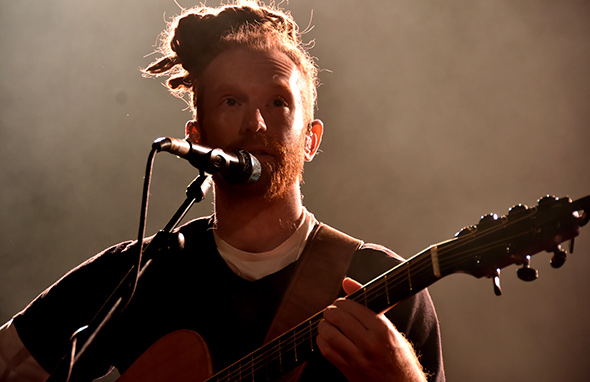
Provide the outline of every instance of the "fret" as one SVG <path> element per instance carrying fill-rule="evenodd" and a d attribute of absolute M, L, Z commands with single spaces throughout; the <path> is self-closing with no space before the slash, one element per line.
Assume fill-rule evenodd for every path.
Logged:
<path fill-rule="evenodd" d="M 278 348 L 279 364 L 279 368 L 280 372 L 283 372 L 283 367 L 282 354 L 281 341 L 281 337 L 279 337 L 278 340 Z"/>
<path fill-rule="evenodd" d="M 412 285 L 412 281 L 410 269 L 410 262 L 409 260 L 405 262 L 405 263 L 407 267 L 407 278 L 409 286 L 409 290 L 412 291 L 413 289 Z"/>
<path fill-rule="evenodd" d="M 309 333 L 310 351 L 313 352 L 314 352 L 313 339 L 312 327 L 313 325 L 312 320 L 309 320 L 308 323 Z"/>
<path fill-rule="evenodd" d="M 437 245 L 433 245 L 430 249 L 430 253 L 433 271 L 433 273 L 437 278 L 441 278 L 441 273 L 439 261 L 438 251 L 438 247 Z"/>
<path fill-rule="evenodd" d="M 390 305 L 391 305 L 389 294 L 388 277 L 387 273 L 386 275 L 385 273 L 384 278 L 385 289 L 387 304 Z"/>
<path fill-rule="evenodd" d="M 296 340 L 293 340 L 294 346 L 294 358 L 295 362 L 298 362 L 297 349 L 297 345 L 298 347 Z M 294 333 L 293 338 L 297 338 L 296 334 L 295 335 Z M 296 331 L 294 332 L 297 333 Z"/>
<path fill-rule="evenodd" d="M 366 291 L 367 291 L 365 287 L 363 287 L 363 291 L 364 305 L 367 306 L 368 306 L 367 296 Z"/>
<path fill-rule="evenodd" d="M 235 375 L 235 364 L 233 365 L 232 365 L 226 369 L 226 376 L 224 380 L 227 381 L 235 380 L 236 379 L 235 376 L 232 379 L 232 375 Z"/>

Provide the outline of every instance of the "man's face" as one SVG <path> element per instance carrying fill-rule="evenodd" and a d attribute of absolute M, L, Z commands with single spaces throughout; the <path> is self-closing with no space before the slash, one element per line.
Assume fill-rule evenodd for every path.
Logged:
<path fill-rule="evenodd" d="M 203 74 L 199 83 L 200 108 L 198 112 L 199 142 L 212 147 L 218 147 L 226 150 L 243 149 L 255 155 L 262 164 L 263 170 L 261 180 L 254 185 L 249 186 L 252 191 L 256 190 L 268 197 L 277 196 L 299 181 L 306 155 L 305 148 L 307 128 L 304 119 L 301 86 L 304 82 L 298 69 L 288 57 L 279 51 L 261 52 L 240 48 L 226 51 L 213 60 Z M 245 191 L 242 186 L 241 193 Z"/>

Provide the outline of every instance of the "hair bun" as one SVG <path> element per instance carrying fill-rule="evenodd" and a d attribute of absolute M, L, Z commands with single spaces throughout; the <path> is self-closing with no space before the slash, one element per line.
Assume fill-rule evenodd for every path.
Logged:
<path fill-rule="evenodd" d="M 196 89 L 197 79 L 215 57 L 222 52 L 233 47 L 247 47 L 260 50 L 277 49 L 289 56 L 307 77 L 311 85 L 311 104 L 315 104 L 317 80 L 317 69 L 313 60 L 306 51 L 306 47 L 301 41 L 297 24 L 289 14 L 273 7 L 262 6 L 255 1 L 244 0 L 215 8 L 203 6 L 187 10 L 170 23 L 167 30 L 162 36 L 162 44 L 159 50 L 165 56 L 144 70 L 144 75 L 170 75 L 167 86 L 172 90 L 177 91 L 176 95 L 182 97 L 186 91 L 192 92 L 191 107 L 196 107 Z"/>

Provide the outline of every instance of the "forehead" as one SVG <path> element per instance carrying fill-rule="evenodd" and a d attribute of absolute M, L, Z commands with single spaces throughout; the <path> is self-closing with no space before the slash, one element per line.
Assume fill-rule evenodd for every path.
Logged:
<path fill-rule="evenodd" d="M 272 87 L 282 87 L 289 88 L 294 92 L 300 93 L 302 75 L 298 68 L 288 56 L 278 50 L 260 51 L 244 48 L 234 48 L 221 53 L 211 62 L 203 73 L 199 82 L 201 95 L 205 90 L 206 93 L 224 90 L 229 87 L 247 87 L 251 88 Z"/>

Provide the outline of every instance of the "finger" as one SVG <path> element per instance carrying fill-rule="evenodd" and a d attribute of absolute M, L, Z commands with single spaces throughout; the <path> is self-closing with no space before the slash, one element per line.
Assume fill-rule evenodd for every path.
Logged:
<path fill-rule="evenodd" d="M 332 325 L 326 320 L 322 320 L 318 325 L 318 334 L 316 342 L 322 354 L 325 358 L 336 366 L 348 363 L 354 359 L 354 354 L 358 353 L 358 351 L 352 342 L 341 332 L 336 327 Z"/>
<path fill-rule="evenodd" d="M 354 359 L 359 353 L 371 348 L 378 342 L 380 336 L 386 335 L 387 329 L 384 324 L 380 322 L 375 313 L 368 311 L 372 315 L 365 323 L 345 308 L 339 307 L 333 305 L 327 308 L 324 312 L 324 317 L 325 321 L 337 329 L 342 335 L 352 346 L 349 346 L 340 339 L 338 343 L 338 351 L 347 359 Z M 349 303 L 344 301 L 337 301 L 337 304 L 350 305 L 359 305 L 353 302 Z M 372 322 L 377 320 L 377 323 Z"/>
<path fill-rule="evenodd" d="M 351 294 L 362 288 L 362 284 L 351 278 L 347 277 L 342 281 L 342 286 L 344 290 L 347 295 Z"/>
<path fill-rule="evenodd" d="M 355 303 L 350 304 L 346 302 L 337 300 L 334 305 L 332 305 L 325 309 L 323 315 L 324 319 L 337 328 L 346 335 L 350 333 L 365 333 L 368 329 L 363 322 L 355 313 L 351 311 L 350 306 Z"/>
<path fill-rule="evenodd" d="M 393 325 L 384 315 L 379 315 L 368 308 L 360 304 L 353 301 L 342 299 L 338 299 L 332 306 L 325 310 L 324 315 L 325 319 L 335 326 L 354 343 L 357 347 L 364 348 L 378 337 L 387 335 Z"/>
<path fill-rule="evenodd" d="M 360 322 L 364 327 L 368 329 L 373 326 L 373 323 L 379 322 L 378 314 L 373 311 L 367 307 L 358 302 L 348 299 L 341 298 L 336 300 L 332 306 L 342 310 L 350 315 Z"/>

